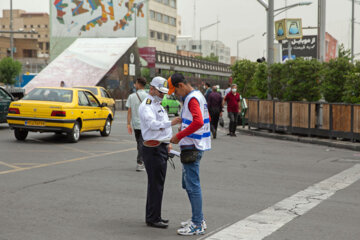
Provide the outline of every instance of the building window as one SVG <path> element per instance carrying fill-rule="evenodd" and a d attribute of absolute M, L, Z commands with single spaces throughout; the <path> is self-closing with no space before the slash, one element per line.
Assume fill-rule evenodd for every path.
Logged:
<path fill-rule="evenodd" d="M 197 46 L 196 48 L 196 45 L 192 45 L 192 50 L 196 50 Z"/>
<path fill-rule="evenodd" d="M 46 34 L 45 37 L 46 38 L 49 36 Z"/>
<path fill-rule="evenodd" d="M 45 28 L 48 28 L 48 25 L 45 25 Z"/>
<path fill-rule="evenodd" d="M 25 33 L 24 38 L 27 38 L 27 35 Z"/>
<path fill-rule="evenodd" d="M 176 8 L 176 0 L 170 0 L 170 5 L 171 7 Z"/>
<path fill-rule="evenodd" d="M 163 2 L 165 5 L 169 5 L 169 0 L 163 0 Z"/>
<path fill-rule="evenodd" d="M 155 12 L 151 10 L 150 11 L 150 18 L 153 20 L 155 20 Z"/>
<path fill-rule="evenodd" d="M 31 28 L 33 28 L 33 25 L 30 25 Z"/>
<path fill-rule="evenodd" d="M 41 38 L 41 35 L 38 35 L 38 38 Z"/>
<path fill-rule="evenodd" d="M 42 51 L 43 49 L 43 43 L 41 41 L 39 44 L 39 47 Z"/>
<path fill-rule="evenodd" d="M 24 28 L 27 28 L 27 25 L 24 25 Z"/>
<path fill-rule="evenodd" d="M 164 32 L 164 41 L 168 42 L 169 40 L 169 34 L 165 34 Z"/>
<path fill-rule="evenodd" d="M 2 25 L 2 28 L 5 29 L 5 25 Z"/>
<path fill-rule="evenodd" d="M 49 42 L 46 42 L 46 49 L 48 52 L 49 48 Z"/>
<path fill-rule="evenodd" d="M 160 22 L 162 22 L 162 14 L 158 13 L 156 13 L 156 20 Z"/>
<path fill-rule="evenodd" d="M 150 34 L 150 36 L 153 40 L 155 37 L 155 31 L 152 31 L 151 29 Z"/>
<path fill-rule="evenodd" d="M 39 25 L 38 25 L 37 24 L 38 28 L 42 27 Z"/>
<path fill-rule="evenodd" d="M 175 43 L 176 41 L 176 36 L 172 35 L 170 37 L 171 43 Z"/>
<path fill-rule="evenodd" d="M 32 33 L 30 37 L 33 38 L 33 37 Z"/>
<path fill-rule="evenodd" d="M 159 32 L 157 32 L 157 38 L 158 40 L 162 40 L 162 38 L 163 34 Z"/>
<path fill-rule="evenodd" d="M 176 26 L 176 19 L 172 17 L 170 17 L 169 21 L 170 19 L 169 23 L 170 21 L 170 25 L 175 26 Z"/>
<path fill-rule="evenodd" d="M 165 24 L 169 24 L 169 16 L 165 15 L 163 15 L 163 21 Z"/>

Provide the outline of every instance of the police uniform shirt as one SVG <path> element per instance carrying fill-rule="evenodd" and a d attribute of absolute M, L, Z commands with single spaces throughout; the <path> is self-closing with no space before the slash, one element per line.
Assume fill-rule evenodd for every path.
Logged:
<path fill-rule="evenodd" d="M 149 94 L 141 104 L 139 108 L 139 113 L 142 136 L 144 140 L 155 140 L 170 139 L 172 136 L 171 120 L 170 122 L 167 114 L 164 109 L 161 105 L 161 102 L 156 102 L 152 96 Z"/>

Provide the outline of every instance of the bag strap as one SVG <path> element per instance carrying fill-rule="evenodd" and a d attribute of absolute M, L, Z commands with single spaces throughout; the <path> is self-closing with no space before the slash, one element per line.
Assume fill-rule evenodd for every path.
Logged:
<path fill-rule="evenodd" d="M 141 104 L 142 101 L 140 97 L 136 91 L 136 94 Z"/>

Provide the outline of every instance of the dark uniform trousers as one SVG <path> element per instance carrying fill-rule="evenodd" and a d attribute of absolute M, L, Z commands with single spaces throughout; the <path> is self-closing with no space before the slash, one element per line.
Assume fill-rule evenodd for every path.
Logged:
<path fill-rule="evenodd" d="M 167 144 L 163 143 L 157 147 L 147 147 L 143 146 L 143 159 L 148 177 L 147 197 L 146 208 L 146 222 L 159 222 L 161 219 L 161 210 L 164 186 L 167 168 L 168 152 L 167 148 Z"/>
<path fill-rule="evenodd" d="M 140 129 L 134 129 L 136 141 L 137 143 L 137 151 L 138 149 L 137 162 L 139 164 L 143 164 L 143 141 L 142 134 Z"/>

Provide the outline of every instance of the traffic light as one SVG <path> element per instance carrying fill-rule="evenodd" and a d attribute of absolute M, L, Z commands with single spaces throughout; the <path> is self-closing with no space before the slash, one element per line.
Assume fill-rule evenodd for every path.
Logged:
<path fill-rule="evenodd" d="M 265 62 L 266 61 L 265 57 L 261 57 L 263 58 L 258 58 L 257 61 L 259 63 Z"/>

